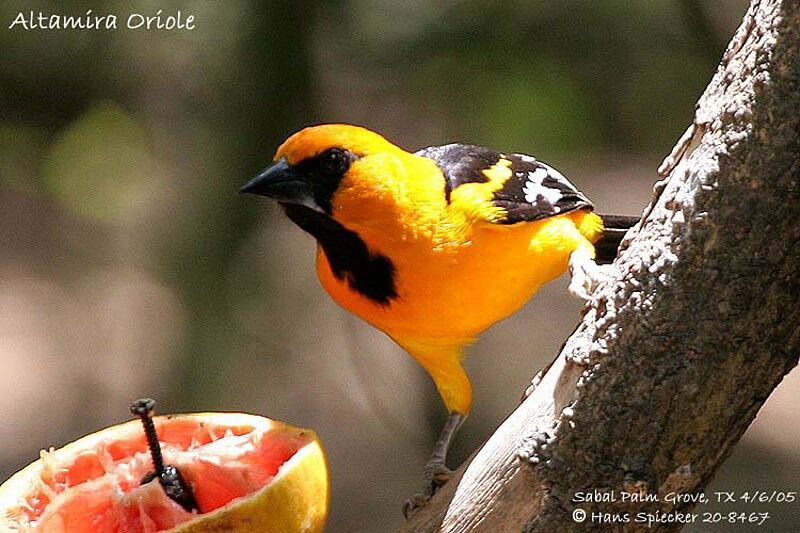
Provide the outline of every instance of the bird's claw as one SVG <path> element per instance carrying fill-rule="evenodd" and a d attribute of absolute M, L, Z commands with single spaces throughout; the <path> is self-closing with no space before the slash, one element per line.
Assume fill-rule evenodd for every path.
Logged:
<path fill-rule="evenodd" d="M 425 474 L 425 483 L 422 492 L 415 494 L 403 504 L 403 514 L 406 519 L 410 518 L 414 514 L 428 503 L 435 493 L 452 477 L 454 472 L 443 464 L 436 464 L 426 467 Z"/>
<path fill-rule="evenodd" d="M 590 252 L 584 249 L 579 249 L 570 254 L 569 268 L 571 279 L 568 290 L 572 295 L 583 300 L 590 300 L 592 294 L 600 283 L 609 277 L 607 273 L 593 259 Z"/>
<path fill-rule="evenodd" d="M 432 496 L 425 493 L 417 493 L 404 503 L 403 508 L 403 514 L 406 519 L 410 518 L 420 509 L 426 505 Z"/>

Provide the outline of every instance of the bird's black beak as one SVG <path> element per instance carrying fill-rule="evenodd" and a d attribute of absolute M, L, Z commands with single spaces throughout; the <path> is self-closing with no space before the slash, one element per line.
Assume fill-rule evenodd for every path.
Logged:
<path fill-rule="evenodd" d="M 282 157 L 241 188 L 238 192 L 260 195 L 275 199 L 281 203 L 303 205 L 317 211 L 321 210 L 314 198 L 314 192 L 309 181 Z"/>

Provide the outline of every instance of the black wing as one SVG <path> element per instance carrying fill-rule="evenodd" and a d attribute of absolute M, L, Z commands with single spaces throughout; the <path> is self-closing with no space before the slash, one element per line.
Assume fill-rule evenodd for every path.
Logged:
<path fill-rule="evenodd" d="M 574 185 L 555 169 L 531 156 L 520 154 L 506 154 L 490 149 L 472 145 L 452 144 L 422 149 L 415 154 L 435 160 L 445 176 L 445 196 L 449 204 L 451 191 L 464 183 L 484 183 L 490 180 L 481 172 L 504 160 L 509 161 L 512 174 L 500 189 L 494 191 L 491 200 L 495 205 L 503 208 L 507 213 L 507 217 L 501 223 L 511 224 L 523 221 L 533 221 L 569 212 L 581 208 L 592 209 L 593 205 Z"/>
<path fill-rule="evenodd" d="M 508 215 L 505 223 L 510 224 L 522 221 L 534 221 L 580 209 L 592 209 L 593 205 L 586 196 L 577 189 L 568 179 L 555 169 L 531 156 L 520 154 L 512 154 L 505 157 L 511 162 L 512 175 L 501 188 L 494 193 L 494 203 L 507 211 Z"/>
<path fill-rule="evenodd" d="M 442 171 L 445 177 L 445 194 L 446 200 L 449 204 L 451 192 L 460 185 L 467 183 L 482 183 L 490 181 L 481 171 L 493 167 L 504 155 L 494 150 L 478 146 L 461 144 L 448 144 L 448 145 L 429 147 L 417 151 L 415 155 L 432 159 Z"/>

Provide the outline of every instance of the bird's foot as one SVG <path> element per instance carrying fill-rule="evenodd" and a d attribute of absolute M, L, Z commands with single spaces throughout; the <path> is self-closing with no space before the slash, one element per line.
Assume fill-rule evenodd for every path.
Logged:
<path fill-rule="evenodd" d="M 431 483 L 430 483 L 434 488 L 434 493 L 452 478 L 454 471 L 450 469 L 443 464 L 437 464 L 432 470 L 430 475 Z"/>
<path fill-rule="evenodd" d="M 417 493 L 404 503 L 402 511 L 405 519 L 411 518 L 416 512 L 427 504 L 430 500 L 431 496 L 424 493 Z"/>
<path fill-rule="evenodd" d="M 433 496 L 453 475 L 453 471 L 441 463 L 427 465 L 425 471 L 425 483 L 421 492 L 413 495 L 410 499 L 405 502 L 403 506 L 403 512 L 405 519 L 409 518 L 428 503 Z"/>
<path fill-rule="evenodd" d="M 407 519 L 427 504 L 433 496 L 453 475 L 453 471 L 446 466 L 446 458 L 451 439 L 464 421 L 465 415 L 455 412 L 450 412 L 436 443 L 433 452 L 424 469 L 424 485 L 421 493 L 416 494 L 403 505 L 403 514 Z"/>
<path fill-rule="evenodd" d="M 571 279 L 568 290 L 573 295 L 583 300 L 590 300 L 592 294 L 601 282 L 607 280 L 610 276 L 593 259 L 590 251 L 584 248 L 579 248 L 570 255 L 569 268 Z"/>

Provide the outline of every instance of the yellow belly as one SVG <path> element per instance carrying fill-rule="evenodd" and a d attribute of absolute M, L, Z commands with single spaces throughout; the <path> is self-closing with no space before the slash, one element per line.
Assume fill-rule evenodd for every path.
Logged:
<path fill-rule="evenodd" d="M 322 250 L 318 250 L 317 269 L 322 285 L 337 303 L 397 340 L 410 339 L 425 344 L 462 346 L 471 343 L 477 335 L 494 323 L 510 315 L 524 305 L 542 284 L 562 274 L 567 268 L 570 253 L 595 238 L 580 231 L 583 218 L 597 216 L 591 213 L 579 211 L 531 223 L 527 222 L 510 225 L 485 224 L 475 229 L 464 242 L 451 246 L 436 246 L 421 239 L 396 245 L 389 251 L 382 249 L 377 250 L 391 259 L 395 267 L 395 280 L 398 296 L 385 306 L 375 303 L 352 290 L 345 281 L 337 279 L 333 274 Z"/>

